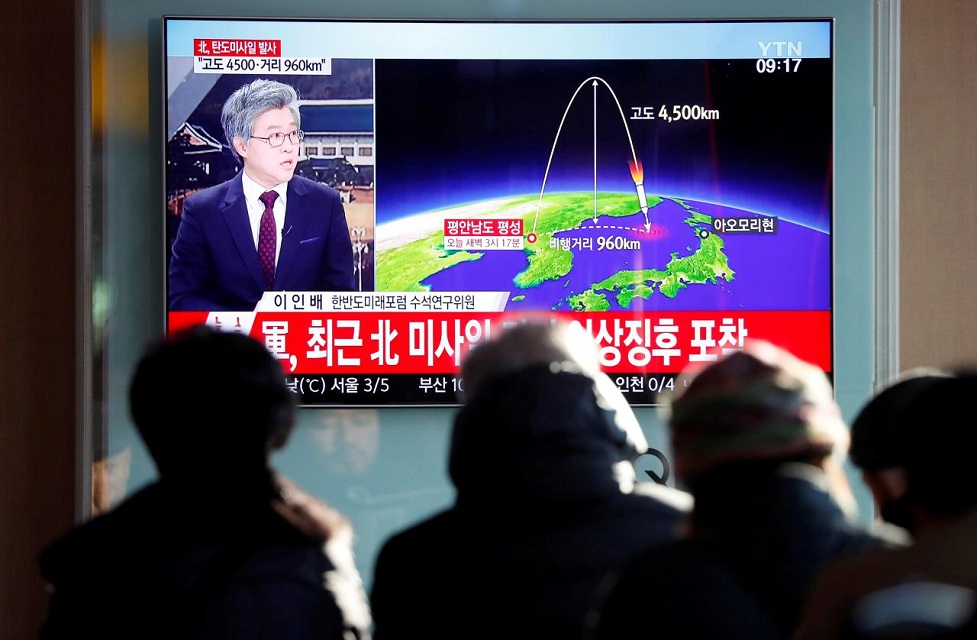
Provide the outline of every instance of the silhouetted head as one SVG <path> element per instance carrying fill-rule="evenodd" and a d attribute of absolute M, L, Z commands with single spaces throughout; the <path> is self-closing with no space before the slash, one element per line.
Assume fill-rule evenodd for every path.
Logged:
<path fill-rule="evenodd" d="M 962 369 L 952 376 L 935 380 L 910 398 L 903 413 L 901 421 L 907 438 L 911 438 L 912 450 L 905 462 L 910 500 L 922 506 L 928 514 L 939 517 L 956 517 L 977 506 L 977 482 L 974 477 L 974 465 L 973 434 L 977 423 L 974 403 L 977 398 L 977 369 Z"/>
<path fill-rule="evenodd" d="M 502 333 L 475 346 L 466 356 L 461 365 L 461 375 L 463 383 L 462 399 L 471 398 L 486 379 L 516 371 L 532 365 L 559 363 L 588 375 L 595 375 L 601 371 L 597 346 L 592 336 L 578 324 L 546 319 L 536 319 L 506 327 Z"/>
<path fill-rule="evenodd" d="M 136 426 L 157 466 L 162 479 L 182 476 L 188 478 L 204 475 L 242 475 L 265 472 L 269 452 L 285 444 L 295 417 L 295 399 L 287 386 L 281 365 L 263 344 L 246 335 L 221 331 L 201 325 L 177 332 L 150 345 L 137 364 L 129 389 L 130 412 Z"/>
<path fill-rule="evenodd" d="M 856 416 L 851 428 L 850 459 L 862 471 L 862 479 L 871 492 L 878 512 L 882 519 L 911 531 L 916 531 L 916 521 L 908 492 L 908 476 L 906 465 L 915 454 L 916 439 L 920 437 L 920 425 L 913 425 L 904 420 L 906 410 L 915 396 L 935 383 L 950 376 L 949 372 L 933 368 L 917 368 L 902 373 L 869 399 Z"/>
<path fill-rule="evenodd" d="M 863 406 L 852 423 L 850 452 L 851 462 L 864 471 L 875 471 L 892 467 L 903 467 L 912 453 L 914 444 L 910 433 L 903 433 L 899 427 L 900 419 L 913 396 L 934 383 L 951 375 L 947 372 L 933 368 L 917 368 L 905 372 L 889 383 Z"/>
<path fill-rule="evenodd" d="M 634 483 L 634 472 L 630 462 L 647 450 L 647 441 L 628 402 L 610 378 L 601 371 L 596 340 L 579 323 L 548 319 L 532 319 L 510 326 L 471 349 L 461 366 L 465 405 L 455 418 L 449 454 L 449 473 L 458 491 L 502 500 L 519 498 L 520 488 L 533 484 L 571 482 L 567 469 L 576 469 L 578 477 L 599 477 L 616 481 L 623 487 Z"/>
<path fill-rule="evenodd" d="M 833 396 L 831 384 L 821 369 L 768 342 L 752 340 L 742 349 L 721 357 L 716 361 L 684 373 L 677 381 L 675 393 L 663 408 L 670 427 L 676 479 L 689 485 L 702 474 L 732 463 L 741 466 L 793 460 L 820 463 L 837 454 L 839 459 L 848 441 L 847 430 Z"/>

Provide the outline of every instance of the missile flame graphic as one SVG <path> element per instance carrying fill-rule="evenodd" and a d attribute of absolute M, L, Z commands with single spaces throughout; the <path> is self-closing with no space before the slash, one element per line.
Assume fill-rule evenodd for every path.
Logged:
<path fill-rule="evenodd" d="M 643 180 L 643 168 L 640 161 L 633 160 L 629 160 L 629 169 L 635 185 L 639 202 L 640 209 L 647 217 L 648 209 L 648 205 Z"/>

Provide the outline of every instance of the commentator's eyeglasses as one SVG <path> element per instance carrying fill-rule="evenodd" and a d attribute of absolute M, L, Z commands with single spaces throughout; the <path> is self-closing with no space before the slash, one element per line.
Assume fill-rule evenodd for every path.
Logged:
<path fill-rule="evenodd" d="M 265 137 L 256 136 L 252 135 L 251 138 L 254 138 L 264 140 L 273 148 L 282 146 L 286 138 L 293 145 L 301 142 L 304 138 L 304 132 L 300 130 L 296 130 L 286 134 L 281 132 L 277 132 L 273 133 L 269 136 Z"/>

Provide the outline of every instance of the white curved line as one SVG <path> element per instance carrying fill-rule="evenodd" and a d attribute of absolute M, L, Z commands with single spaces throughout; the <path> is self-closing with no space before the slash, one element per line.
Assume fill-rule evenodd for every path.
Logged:
<path fill-rule="evenodd" d="M 538 221 L 538 217 L 542 199 L 555 150 L 557 144 L 567 115 L 574 101 L 581 90 L 591 81 L 598 81 L 604 85 L 610 93 L 618 109 L 622 119 L 632 155 L 635 165 L 637 165 L 637 159 L 632 139 L 626 118 L 617 96 L 609 84 L 603 79 L 598 76 L 591 76 L 584 80 L 577 88 L 574 92 L 565 110 L 560 122 L 549 156 L 546 167 L 534 218 L 533 233 L 535 234 Z"/>

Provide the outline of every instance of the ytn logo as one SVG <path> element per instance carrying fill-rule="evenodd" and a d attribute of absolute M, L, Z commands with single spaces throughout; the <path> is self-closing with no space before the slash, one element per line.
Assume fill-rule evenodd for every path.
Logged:
<path fill-rule="evenodd" d="M 757 42 L 761 52 L 761 57 L 802 57 L 802 41 L 795 42 L 783 41 L 773 41 L 771 42 Z"/>

